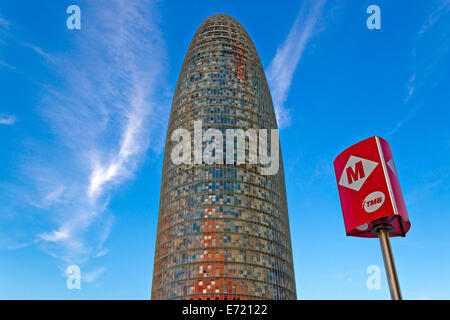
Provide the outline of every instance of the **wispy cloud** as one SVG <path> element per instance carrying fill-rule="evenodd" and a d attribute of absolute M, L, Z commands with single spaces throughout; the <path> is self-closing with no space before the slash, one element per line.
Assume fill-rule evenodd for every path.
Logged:
<path fill-rule="evenodd" d="M 58 85 L 44 85 L 43 90 L 44 94 L 38 109 L 39 113 L 51 129 L 53 145 L 49 146 L 45 141 L 33 141 L 36 150 L 44 150 L 28 161 L 24 167 L 26 173 L 33 183 L 27 199 L 29 205 L 48 213 L 46 226 L 52 225 L 36 235 L 42 249 L 51 255 L 70 263 L 82 263 L 93 257 L 100 257 L 108 252 L 103 246 L 112 228 L 114 216 L 108 208 L 113 189 L 131 179 L 148 151 L 160 152 L 169 108 L 164 85 L 166 54 L 165 45 L 157 23 L 159 15 L 154 1 L 133 2 L 129 1 L 100 1 L 83 6 L 83 17 L 91 22 L 78 31 L 73 31 L 73 44 L 70 54 L 57 54 L 48 49 L 44 50 L 36 44 L 20 43 L 45 59 L 45 64 L 58 80 Z"/>
<path fill-rule="evenodd" d="M 31 43 L 25 42 L 21 42 L 20 44 L 25 47 L 32 50 L 33 52 L 41 57 L 50 63 L 55 63 L 59 62 L 57 60 L 58 57 L 50 54 L 40 47 L 35 45 Z"/>
<path fill-rule="evenodd" d="M 440 3 L 436 9 L 431 12 L 428 16 L 426 23 L 423 24 L 419 32 L 419 36 L 426 32 L 430 28 L 438 21 L 440 17 L 450 12 L 450 0 L 445 0 Z"/>
<path fill-rule="evenodd" d="M 410 98 L 411 98 L 414 93 L 415 89 L 415 83 L 416 74 L 414 73 L 410 78 L 407 85 L 408 91 L 407 97 L 404 100 L 405 103 L 407 103 Z"/>
<path fill-rule="evenodd" d="M 161 34 L 156 24 L 157 13 L 151 2 L 134 2 L 118 1 L 108 4 L 108 11 L 104 6 L 92 8 L 91 14 L 95 15 L 98 24 L 96 29 L 86 30 L 85 38 L 79 44 L 80 63 L 68 60 L 61 71 L 65 76 L 66 88 L 51 88 L 51 93 L 43 102 L 42 113 L 53 127 L 55 133 L 67 147 L 80 164 L 76 168 L 82 174 L 74 181 L 57 181 L 58 185 L 62 185 L 68 190 L 47 195 L 46 199 L 62 197 L 69 201 L 69 207 L 74 201 L 82 206 L 57 218 L 58 227 L 54 230 L 40 235 L 43 241 L 67 248 L 66 253 L 78 255 L 88 252 L 83 236 L 92 226 L 103 219 L 102 214 L 106 212 L 112 187 L 116 186 L 131 178 L 150 144 L 157 141 L 151 138 L 159 134 L 161 122 L 155 119 L 165 118 L 160 99 L 156 98 L 164 71 L 162 67 L 165 56 L 165 49 Z M 111 217 L 96 227 L 101 229 L 97 241 L 98 252 L 105 252 L 101 247 L 109 232 L 111 225 Z M 73 195 L 64 197 L 64 193 Z M 65 166 L 62 170 L 70 169 Z"/>
<path fill-rule="evenodd" d="M 107 254 L 108 254 L 109 251 L 106 249 L 104 249 L 100 251 L 95 255 L 95 258 L 98 258 L 103 256 Z"/>
<path fill-rule="evenodd" d="M 16 121 L 16 117 L 13 115 L 4 114 L 0 114 L 0 125 L 13 125 Z"/>
<path fill-rule="evenodd" d="M 407 103 L 416 91 L 416 89 L 423 85 L 428 78 L 429 78 L 440 61 L 448 55 L 449 49 L 449 41 L 441 41 L 447 37 L 440 37 L 441 32 L 442 33 L 448 34 L 448 27 L 443 30 L 433 28 L 441 18 L 448 18 L 448 14 L 450 13 L 450 0 L 446 0 L 439 4 L 429 15 L 417 34 L 415 43 L 412 52 L 412 57 L 414 61 L 414 69 L 408 81 L 407 86 L 408 92 L 404 102 Z M 433 42 L 433 47 L 438 50 L 430 50 L 429 41 Z M 421 47 L 426 47 L 426 50 L 420 50 Z"/>
<path fill-rule="evenodd" d="M 366 284 L 366 279 L 365 270 L 366 269 L 362 268 L 360 269 L 355 269 L 348 271 L 348 270 L 340 272 L 339 273 L 330 275 L 333 280 L 338 282 L 342 285 L 354 287 L 358 287 L 363 286 Z"/>
<path fill-rule="evenodd" d="M 1 61 L 0 59 L 0 67 L 2 68 L 6 68 L 12 70 L 16 70 L 16 67 L 11 65 L 4 61 Z"/>
<path fill-rule="evenodd" d="M 47 61 L 45 62 L 56 64 L 59 62 L 56 59 L 59 57 L 50 54 L 40 47 L 32 43 L 25 41 L 21 41 L 19 34 L 23 33 L 23 28 L 12 22 L 0 16 L 0 45 L 13 45 L 17 49 L 26 48 L 32 51 L 37 55 Z M 6 61 L 0 60 L 0 67 L 5 68 L 12 70 L 21 71 L 17 67 L 12 65 Z M 24 75 L 29 77 L 29 75 L 25 74 Z"/>
<path fill-rule="evenodd" d="M 13 26 L 13 24 L 8 20 L 2 16 L 0 14 L 0 45 L 2 45 L 6 43 L 5 40 L 10 37 L 11 29 Z"/>
<path fill-rule="evenodd" d="M 11 26 L 11 22 L 4 18 L 5 17 L 0 16 L 0 29 L 7 30 L 9 30 Z"/>
<path fill-rule="evenodd" d="M 446 61 L 450 50 L 450 43 L 447 39 L 448 27 L 443 29 L 437 29 L 438 22 L 444 18 L 449 18 L 450 8 L 450 0 L 446 0 L 441 2 L 435 9 L 431 11 L 417 33 L 411 56 L 413 69 L 406 84 L 407 91 L 404 100 L 405 105 L 410 105 L 409 109 L 405 114 L 385 136 L 387 137 L 395 133 L 407 122 L 415 116 L 420 107 L 416 102 L 412 101 L 423 86 L 430 86 L 430 77 L 436 75 L 437 67 L 441 61 Z"/>
<path fill-rule="evenodd" d="M 281 128 L 289 126 L 291 120 L 289 109 L 284 106 L 287 99 L 294 73 L 301 59 L 309 41 L 314 35 L 316 31 L 316 27 L 326 1 L 324 0 L 317 1 L 308 1 L 304 2 L 290 31 L 286 39 L 278 48 L 275 56 L 270 64 L 267 72 L 269 84 L 276 113 L 279 126 Z"/>
<path fill-rule="evenodd" d="M 84 273 L 83 272 L 81 273 L 82 281 L 88 283 L 94 282 L 96 280 L 104 273 L 106 269 L 104 267 L 100 267 L 90 272 Z"/>

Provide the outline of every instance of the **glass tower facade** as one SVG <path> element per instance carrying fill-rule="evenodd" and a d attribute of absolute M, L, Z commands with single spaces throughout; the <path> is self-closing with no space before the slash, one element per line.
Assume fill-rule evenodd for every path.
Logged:
<path fill-rule="evenodd" d="M 277 129 L 277 123 L 268 86 L 259 57 L 251 39 L 242 26 L 232 17 L 218 13 L 206 19 L 196 32 L 187 51 L 177 83 L 171 109 L 164 156 L 158 225 L 152 287 L 152 299 L 296 299 L 296 292 L 282 157 L 280 152 L 278 173 L 273 175 L 261 175 L 257 164 L 175 164 L 171 159 L 171 151 L 174 143 L 171 139 L 173 131 L 179 128 L 187 129 L 194 140 L 194 121 L 201 121 L 203 130 L 214 128 L 224 132 L 228 129 Z M 249 139 L 245 143 L 245 155 L 249 156 Z"/>

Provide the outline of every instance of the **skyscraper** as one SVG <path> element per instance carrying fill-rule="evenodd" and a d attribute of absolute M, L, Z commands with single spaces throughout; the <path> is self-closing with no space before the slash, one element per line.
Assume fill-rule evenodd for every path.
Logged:
<path fill-rule="evenodd" d="M 223 132 L 228 129 L 277 129 L 277 122 L 268 86 L 259 57 L 251 39 L 242 26 L 232 17 L 222 14 L 216 14 L 205 20 L 196 32 L 187 51 L 178 80 L 171 109 L 164 156 L 152 289 L 152 299 L 296 299 L 296 293 L 284 176 L 281 152 L 279 158 L 279 169 L 275 175 L 262 175 L 258 164 L 196 163 L 175 164 L 171 156 L 174 143 L 171 139 L 175 130 L 181 128 L 187 129 L 194 141 L 195 123 L 201 123 L 203 129 L 215 128 Z M 251 156 L 250 139 L 246 139 L 242 149 L 246 156 Z"/>

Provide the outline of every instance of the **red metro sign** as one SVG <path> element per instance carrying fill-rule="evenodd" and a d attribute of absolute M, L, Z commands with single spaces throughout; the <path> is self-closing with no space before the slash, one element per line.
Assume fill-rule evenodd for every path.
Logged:
<path fill-rule="evenodd" d="M 343 151 L 334 161 L 334 166 L 347 236 L 367 237 L 374 238 L 378 236 L 373 229 L 380 225 L 390 226 L 390 236 L 405 236 L 411 225 L 407 212 L 391 150 L 387 141 L 379 137 L 375 136 L 362 141 Z"/>

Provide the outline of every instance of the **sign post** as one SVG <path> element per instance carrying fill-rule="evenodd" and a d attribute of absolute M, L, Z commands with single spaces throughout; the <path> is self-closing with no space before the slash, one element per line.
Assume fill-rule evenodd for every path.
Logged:
<path fill-rule="evenodd" d="M 334 162 L 334 166 L 347 236 L 373 238 L 378 237 L 379 239 L 392 300 L 401 300 L 402 297 L 390 242 L 390 237 L 400 236 L 404 237 L 409 230 L 411 225 L 407 212 L 391 150 L 389 144 L 382 138 L 375 136 L 358 143 L 350 147 L 337 156 Z"/>
<path fill-rule="evenodd" d="M 402 296 L 399 282 L 396 269 L 392 250 L 389 237 L 388 228 L 385 226 L 381 226 L 377 229 L 377 233 L 379 238 L 385 269 L 390 291 L 391 299 L 394 300 L 402 300 Z"/>

